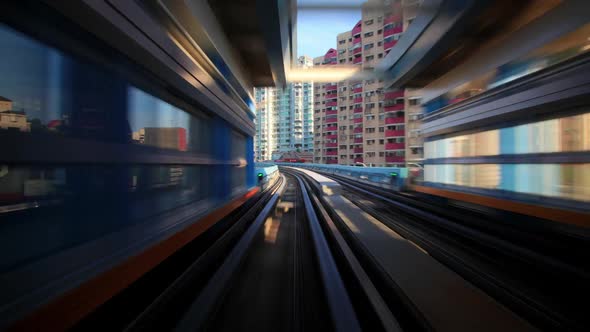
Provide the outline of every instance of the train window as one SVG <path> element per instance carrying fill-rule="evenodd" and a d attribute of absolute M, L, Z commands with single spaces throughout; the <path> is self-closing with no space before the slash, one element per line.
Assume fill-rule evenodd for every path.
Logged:
<path fill-rule="evenodd" d="M 15 267 L 33 258 L 37 258 L 105 235 L 141 223 L 147 230 L 173 226 L 175 220 L 159 218 L 163 213 L 181 208 L 187 211 L 206 205 L 211 195 L 211 174 L 213 166 L 201 165 L 98 165 L 18 166 L 2 165 L 0 175 L 0 213 L 3 223 L 0 239 L 3 247 L 0 271 Z M 36 245 L 22 246 L 23 241 Z"/>
<path fill-rule="evenodd" d="M 425 164 L 424 178 L 426 182 L 486 189 L 498 189 L 504 191 L 539 196 L 555 197 L 581 201 L 590 202 L 590 164 L 508 164 Z"/>
<path fill-rule="evenodd" d="M 465 83 L 424 104 L 425 113 L 435 112 L 449 105 L 455 104 L 484 92 L 509 83 L 563 62 L 586 53 L 590 50 L 590 41 L 587 39 L 590 34 L 590 24 L 585 24 L 575 30 L 560 36 L 552 41 L 532 51 L 525 55 L 503 64 L 471 81 Z"/>
<path fill-rule="evenodd" d="M 0 82 L 0 130 L 16 131 L 26 135 L 52 135 L 115 143 L 148 145 L 157 148 L 204 153 L 209 152 L 207 117 L 188 113 L 135 87 L 122 77 L 103 68 L 69 55 L 43 44 L 5 26 L 0 25 L 0 41 L 5 49 L 11 52 L 0 52 L 0 71 L 2 75 Z"/>
<path fill-rule="evenodd" d="M 523 154 L 590 151 L 590 113 L 548 120 L 511 127 L 452 137 L 425 143 L 425 158 L 440 158 L 490 156 L 510 154 Z"/>

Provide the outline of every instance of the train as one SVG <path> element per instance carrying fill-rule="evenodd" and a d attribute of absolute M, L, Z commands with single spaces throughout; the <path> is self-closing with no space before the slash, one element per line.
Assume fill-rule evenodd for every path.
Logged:
<path fill-rule="evenodd" d="M 472 203 L 547 219 L 565 225 L 585 228 L 590 226 L 590 41 L 590 17 L 577 14 L 589 10 L 587 1 L 550 2 L 530 1 L 514 6 L 505 2 L 474 5 L 468 9 L 452 8 L 449 3 L 440 4 L 439 11 L 444 11 L 457 22 L 450 25 L 441 17 L 423 13 L 423 20 L 416 22 L 392 52 L 396 60 L 382 63 L 378 69 L 391 74 L 387 83 L 389 88 L 412 87 L 414 95 L 420 97 L 423 113 L 420 132 L 424 140 L 423 172 L 418 180 L 411 183 L 410 189 L 459 202 Z M 474 11 L 487 17 L 488 26 L 477 19 Z M 510 15 L 501 9 L 510 5 Z"/>
<path fill-rule="evenodd" d="M 0 44 L 5 51 L 0 53 L 0 113 L 2 117 L 0 167 L 0 273 L 2 284 L 0 295 L 0 329 L 31 330 L 40 325 L 50 330 L 67 329 L 240 206 L 258 192 L 253 160 L 254 106 L 253 87 L 285 84 L 285 63 L 272 61 L 276 58 L 290 58 L 291 33 L 276 35 L 257 31 L 248 36 L 248 40 L 267 45 L 263 50 L 254 50 L 243 43 L 231 29 L 236 26 L 223 15 L 237 3 L 138 2 L 78 1 L 74 2 L 24 1 L 5 3 L 0 14 Z M 277 3 L 259 8 L 259 24 L 273 31 L 292 31 L 292 10 L 280 11 Z"/>

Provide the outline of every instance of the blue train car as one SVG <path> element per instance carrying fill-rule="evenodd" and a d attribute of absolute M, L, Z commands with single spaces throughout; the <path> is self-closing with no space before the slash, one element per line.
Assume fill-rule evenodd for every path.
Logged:
<path fill-rule="evenodd" d="M 0 14 L 0 139 L 0 278 L 0 330 L 10 326 L 24 330 L 30 320 L 50 330 L 65 329 L 123 289 L 247 200 L 257 190 L 253 159 L 254 112 L 251 94 L 254 86 L 284 84 L 284 63 L 270 60 L 289 55 L 289 34 L 276 35 L 255 31 L 247 37 L 267 46 L 264 50 L 250 50 L 231 29 L 237 28 L 223 15 L 233 4 L 218 4 L 212 7 L 206 2 L 189 6 L 184 2 L 87 1 L 63 2 L 26 0 L 4 4 Z M 280 9 L 273 5 L 260 8 L 260 25 L 274 31 L 292 31 L 290 12 L 272 15 Z"/>

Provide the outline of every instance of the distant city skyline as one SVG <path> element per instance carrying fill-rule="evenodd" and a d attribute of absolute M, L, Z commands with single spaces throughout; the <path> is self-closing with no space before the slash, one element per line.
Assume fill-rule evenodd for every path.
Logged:
<path fill-rule="evenodd" d="M 362 0 L 344 0 L 332 1 L 310 0 L 299 0 L 299 6 L 319 6 L 323 5 L 336 7 L 334 3 L 343 4 L 341 5 L 350 7 L 339 9 L 299 9 L 297 16 L 297 50 L 298 56 L 305 55 L 313 57 L 324 55 L 329 48 L 336 48 L 336 35 L 342 32 L 350 31 L 353 27 L 361 18 L 361 10 L 360 5 L 366 1 Z M 350 8 L 351 5 L 358 6 L 358 10 Z"/>

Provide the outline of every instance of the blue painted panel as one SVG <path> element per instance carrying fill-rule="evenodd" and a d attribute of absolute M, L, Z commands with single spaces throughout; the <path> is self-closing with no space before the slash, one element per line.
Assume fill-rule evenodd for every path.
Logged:
<path fill-rule="evenodd" d="M 246 169 L 246 183 L 249 188 L 256 185 L 255 163 L 254 162 L 254 146 L 253 137 L 246 137 L 246 160 L 247 164 Z"/>
<path fill-rule="evenodd" d="M 218 117 L 213 120 L 213 135 L 214 139 L 211 140 L 213 156 L 219 160 L 229 160 L 231 156 L 231 130 L 225 121 Z M 231 165 L 218 165 L 214 168 L 213 175 L 216 180 L 215 188 L 213 188 L 215 197 L 221 199 L 231 194 Z"/>

